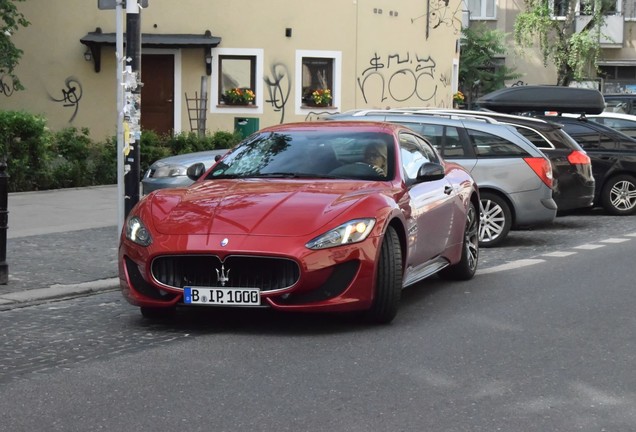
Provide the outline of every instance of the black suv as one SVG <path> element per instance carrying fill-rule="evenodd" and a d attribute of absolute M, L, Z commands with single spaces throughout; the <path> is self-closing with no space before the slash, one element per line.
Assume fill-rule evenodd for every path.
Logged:
<path fill-rule="evenodd" d="M 561 124 L 533 117 L 505 114 L 488 111 L 442 110 L 422 110 L 421 112 L 445 112 L 460 116 L 493 118 L 499 122 L 511 125 L 545 154 L 550 160 L 553 171 L 553 197 L 560 212 L 583 208 L 590 208 L 593 204 L 595 189 L 595 182 L 590 158 L 579 144 L 569 135 L 563 129 Z"/>
<path fill-rule="evenodd" d="M 586 119 L 584 115 L 580 117 L 550 116 L 540 116 L 545 119 L 558 122 L 563 125 L 565 131 L 581 145 L 591 159 L 593 173 L 596 180 L 595 203 L 599 204 L 609 213 L 617 215 L 630 215 L 636 213 L 636 140 L 624 134 L 606 126 Z"/>

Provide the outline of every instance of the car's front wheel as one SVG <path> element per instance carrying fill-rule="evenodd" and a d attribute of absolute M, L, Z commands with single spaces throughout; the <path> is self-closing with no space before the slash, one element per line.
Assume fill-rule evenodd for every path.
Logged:
<path fill-rule="evenodd" d="M 501 243 L 505 238 L 510 230 L 512 223 L 512 216 L 509 206 L 505 200 L 496 194 L 485 192 L 480 195 L 480 214 L 479 243 L 481 247 L 493 247 Z"/>
<path fill-rule="evenodd" d="M 367 313 L 368 318 L 373 322 L 385 324 L 391 322 L 395 317 L 397 313 L 399 305 L 402 287 L 402 253 L 399 238 L 394 228 L 389 226 L 385 234 L 381 247 L 379 260 L 377 266 L 375 290 L 373 302 L 371 307 Z"/>
<path fill-rule="evenodd" d="M 470 203 L 467 211 L 461 260 L 457 263 L 441 270 L 439 274 L 441 278 L 456 280 L 467 280 L 472 278 L 477 270 L 479 255 L 479 217 L 474 205 Z"/>
<path fill-rule="evenodd" d="M 630 215 L 636 213 L 636 178 L 630 175 L 619 175 L 610 179 L 604 186 L 601 193 L 601 205 L 606 211 L 614 215 Z"/>

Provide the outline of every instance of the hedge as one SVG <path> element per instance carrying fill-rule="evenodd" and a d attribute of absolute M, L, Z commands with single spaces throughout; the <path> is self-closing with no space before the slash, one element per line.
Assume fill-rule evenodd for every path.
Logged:
<path fill-rule="evenodd" d="M 70 127 L 55 132 L 48 129 L 45 118 L 22 111 L 0 111 L 0 159 L 6 159 L 7 167 L 9 192 L 14 192 L 113 184 L 117 182 L 117 137 L 112 137 L 103 142 L 96 142 L 91 139 L 89 129 Z M 154 161 L 167 156 L 198 151 L 232 147 L 241 140 L 240 133 L 220 131 L 200 137 L 194 132 L 161 136 L 152 131 L 142 131 L 140 143 L 140 174 L 142 175 Z"/>

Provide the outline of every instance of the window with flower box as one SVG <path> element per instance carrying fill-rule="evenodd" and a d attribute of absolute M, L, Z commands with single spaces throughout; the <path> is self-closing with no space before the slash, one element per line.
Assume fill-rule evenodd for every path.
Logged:
<path fill-rule="evenodd" d="M 296 59 L 297 69 L 296 84 L 297 112 L 301 113 L 305 110 L 314 110 L 317 108 L 324 110 L 337 109 L 340 95 L 341 52 L 317 51 L 297 51 Z"/>
<path fill-rule="evenodd" d="M 228 48 L 220 49 L 216 48 L 211 50 L 212 58 L 212 74 L 210 98 L 210 112 L 226 112 L 230 110 L 234 113 L 241 112 L 262 113 L 263 107 L 263 86 L 262 79 L 256 78 L 263 75 L 263 50 L 257 49 L 232 49 Z"/>

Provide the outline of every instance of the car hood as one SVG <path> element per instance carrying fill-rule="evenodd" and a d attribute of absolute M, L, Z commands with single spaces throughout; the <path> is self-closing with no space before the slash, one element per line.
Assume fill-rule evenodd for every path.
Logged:
<path fill-rule="evenodd" d="M 239 234 L 278 236 L 288 236 L 307 235 L 321 228 L 343 212 L 371 194 L 378 193 L 382 187 L 382 183 L 371 183 L 347 181 L 316 181 L 311 183 L 287 180 L 240 179 L 242 180 L 217 180 L 198 183 L 188 188 L 168 189 L 159 191 L 148 199 L 154 227 L 159 233 L 172 235 L 199 234 L 218 234 L 222 235 Z"/>
<path fill-rule="evenodd" d="M 224 155 L 230 149 L 218 149 L 216 150 L 212 150 L 182 154 L 171 156 L 156 161 L 152 164 L 152 168 L 156 168 L 167 165 L 181 165 L 187 167 L 199 162 L 203 163 L 208 169 L 214 162 L 214 158 L 218 155 Z"/>

